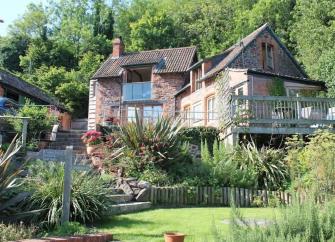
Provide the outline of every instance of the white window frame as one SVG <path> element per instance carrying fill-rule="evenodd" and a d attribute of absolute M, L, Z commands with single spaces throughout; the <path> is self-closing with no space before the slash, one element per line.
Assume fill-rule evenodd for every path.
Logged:
<path fill-rule="evenodd" d="M 215 121 L 216 117 L 215 112 L 215 96 L 213 95 L 206 98 L 208 99 L 206 101 L 207 105 L 207 122 L 210 122 Z"/>
<path fill-rule="evenodd" d="M 193 122 L 193 123 L 200 122 L 203 120 L 203 106 L 201 101 L 199 102 L 198 102 L 192 105 L 192 110 L 193 116 L 192 114 Z M 197 110 L 198 106 L 201 109 Z"/>

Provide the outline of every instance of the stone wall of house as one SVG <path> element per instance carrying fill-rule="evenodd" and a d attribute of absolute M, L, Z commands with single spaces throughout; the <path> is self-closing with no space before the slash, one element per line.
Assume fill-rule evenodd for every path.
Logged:
<path fill-rule="evenodd" d="M 96 101 L 95 120 L 96 124 L 101 123 L 104 118 L 119 118 L 119 113 L 118 115 L 120 105 L 121 95 L 121 84 L 120 86 L 121 78 L 108 78 L 98 80 L 96 87 Z"/>
<path fill-rule="evenodd" d="M 163 111 L 169 113 L 174 113 L 175 111 L 175 96 L 174 96 L 177 91 L 181 89 L 185 82 L 185 79 L 184 74 L 176 73 L 168 73 L 164 74 L 154 74 L 152 80 L 153 84 L 152 89 L 152 99 L 160 101 L 163 103 Z"/>
<path fill-rule="evenodd" d="M 299 77 L 304 77 L 304 75 L 291 59 L 285 49 L 279 45 L 279 44 L 268 31 L 264 31 L 257 39 L 252 41 L 244 51 L 238 55 L 236 59 L 228 66 L 231 68 L 250 68 L 261 69 L 278 74 Z M 263 63 L 262 43 L 267 43 L 273 46 L 273 55 L 274 69 L 272 70 L 267 68 L 263 69 Z"/>

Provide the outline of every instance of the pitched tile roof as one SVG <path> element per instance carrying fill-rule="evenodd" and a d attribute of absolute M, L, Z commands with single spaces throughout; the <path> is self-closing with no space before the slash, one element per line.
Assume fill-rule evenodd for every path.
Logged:
<path fill-rule="evenodd" d="M 54 105 L 63 109 L 64 107 L 57 99 L 49 95 L 39 88 L 31 84 L 12 74 L 6 71 L 2 70 L 0 70 L 0 84 L 3 84 L 19 91 L 27 95 L 43 102 L 49 105 Z"/>
<path fill-rule="evenodd" d="M 307 76 L 301 67 L 296 61 L 287 48 L 282 44 L 280 40 L 274 33 L 270 27 L 268 23 L 266 23 L 244 38 L 223 52 L 224 53 L 226 53 L 226 55 L 220 62 L 204 75 L 201 79 L 202 80 L 206 79 L 216 74 L 224 69 L 229 66 L 229 64 L 235 60 L 235 59 L 242 51 L 244 49 L 258 37 L 263 31 L 267 29 L 273 36 L 283 48 L 292 60 L 293 62 L 302 73 L 307 77 Z"/>
<path fill-rule="evenodd" d="M 196 47 L 190 47 L 173 48 L 165 49 L 160 49 L 147 51 L 143 51 L 131 53 L 126 53 L 120 57 L 116 58 L 111 56 L 107 59 L 93 76 L 93 78 L 111 77 L 115 77 L 120 76 L 124 67 L 132 65 L 139 65 L 154 64 L 154 73 L 168 73 L 185 72 L 191 65 L 193 61 L 194 57 L 196 53 Z"/>

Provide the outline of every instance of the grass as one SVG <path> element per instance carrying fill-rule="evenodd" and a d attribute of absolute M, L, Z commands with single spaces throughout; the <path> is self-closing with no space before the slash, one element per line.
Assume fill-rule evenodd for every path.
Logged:
<path fill-rule="evenodd" d="M 98 226 L 99 230 L 112 233 L 115 239 L 125 242 L 140 242 L 163 242 L 163 233 L 167 231 L 176 231 L 186 233 L 187 235 L 185 242 L 212 241 L 213 228 L 215 226 L 223 232 L 228 232 L 229 228 L 229 224 L 224 224 L 222 221 L 230 218 L 230 208 L 207 208 L 184 208 L 162 209 L 158 209 L 124 215 L 120 215 L 111 217 Z M 250 218 L 269 219 L 273 218 L 277 210 L 272 208 L 244 208 L 240 210 L 245 218 Z"/>

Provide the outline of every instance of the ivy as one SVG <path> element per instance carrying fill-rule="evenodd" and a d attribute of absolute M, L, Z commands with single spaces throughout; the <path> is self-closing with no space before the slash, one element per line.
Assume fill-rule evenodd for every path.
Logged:
<path fill-rule="evenodd" d="M 286 96 L 286 92 L 283 79 L 278 78 L 273 78 L 271 83 L 268 85 L 268 89 L 270 96 Z"/>

